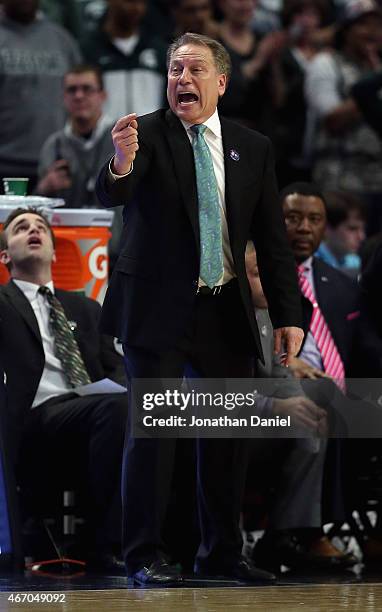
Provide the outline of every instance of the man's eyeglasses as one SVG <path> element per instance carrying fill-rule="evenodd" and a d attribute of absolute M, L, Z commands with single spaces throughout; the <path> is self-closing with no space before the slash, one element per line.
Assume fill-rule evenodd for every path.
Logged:
<path fill-rule="evenodd" d="M 79 91 L 86 95 L 90 95 L 100 91 L 100 88 L 98 88 L 94 86 L 85 84 L 86 85 L 72 85 L 65 87 L 65 93 L 69 94 L 70 95 L 74 95 Z"/>

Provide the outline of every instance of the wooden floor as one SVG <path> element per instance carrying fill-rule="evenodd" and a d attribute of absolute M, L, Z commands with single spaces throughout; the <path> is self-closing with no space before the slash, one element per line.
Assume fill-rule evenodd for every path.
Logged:
<path fill-rule="evenodd" d="M 313 612 L 319 611 L 334 612 L 348 611 L 357 612 L 373 612 L 382 610 L 382 583 L 358 584 L 297 585 L 251 588 L 195 588 L 143 590 L 135 589 L 87 590 L 63 591 L 66 601 L 59 603 L 26 602 L 20 603 L 9 601 L 11 595 L 15 596 L 15 592 L 0 592 L 0 612 L 40 612 L 44 609 L 48 612 L 181 612 L 296 612 L 300 611 Z"/>

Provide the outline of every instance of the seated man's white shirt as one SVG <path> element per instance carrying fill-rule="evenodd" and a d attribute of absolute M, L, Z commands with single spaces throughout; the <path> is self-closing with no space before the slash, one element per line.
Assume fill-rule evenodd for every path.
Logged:
<path fill-rule="evenodd" d="M 54 337 L 50 329 L 49 316 L 49 306 L 44 296 L 38 293 L 40 285 L 29 282 L 13 279 L 13 281 L 21 290 L 30 303 L 32 307 L 38 323 L 45 355 L 45 363 L 44 368 L 38 388 L 32 406 L 34 408 L 52 397 L 66 393 L 72 390 L 65 378 L 61 362 L 55 355 L 54 346 Z M 52 280 L 45 285 L 54 293 L 54 286 Z"/>

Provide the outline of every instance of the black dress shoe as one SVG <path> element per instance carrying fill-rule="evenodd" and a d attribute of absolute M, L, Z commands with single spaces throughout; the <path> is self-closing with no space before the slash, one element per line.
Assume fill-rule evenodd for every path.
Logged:
<path fill-rule="evenodd" d="M 165 586 L 178 585 L 183 582 L 183 578 L 180 573 L 178 566 L 168 564 L 164 559 L 153 561 L 150 565 L 142 567 L 128 578 L 134 583 L 147 586 Z"/>
<path fill-rule="evenodd" d="M 213 576 L 238 580 L 249 583 L 264 584 L 269 584 L 275 582 L 276 576 L 270 572 L 255 567 L 251 561 L 246 559 L 243 557 L 234 564 L 218 568 L 202 567 L 196 564 L 195 570 L 195 574 L 199 576 Z"/>

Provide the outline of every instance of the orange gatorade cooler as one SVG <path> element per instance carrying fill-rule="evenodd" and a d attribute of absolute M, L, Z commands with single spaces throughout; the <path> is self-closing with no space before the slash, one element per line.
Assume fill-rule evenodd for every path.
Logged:
<path fill-rule="evenodd" d="M 57 263 L 53 264 L 53 282 L 59 288 L 69 290 L 80 291 L 102 303 L 106 291 L 108 278 L 108 254 L 107 247 L 110 236 L 110 229 L 114 213 L 107 210 L 97 209 L 41 208 L 51 223 L 56 239 L 56 247 Z M 14 207 L 0 205 L 0 227 Z M 0 284 L 7 283 L 9 276 L 6 267 L 0 263 Z M 28 197 L 26 197 L 24 206 L 29 206 Z"/>

